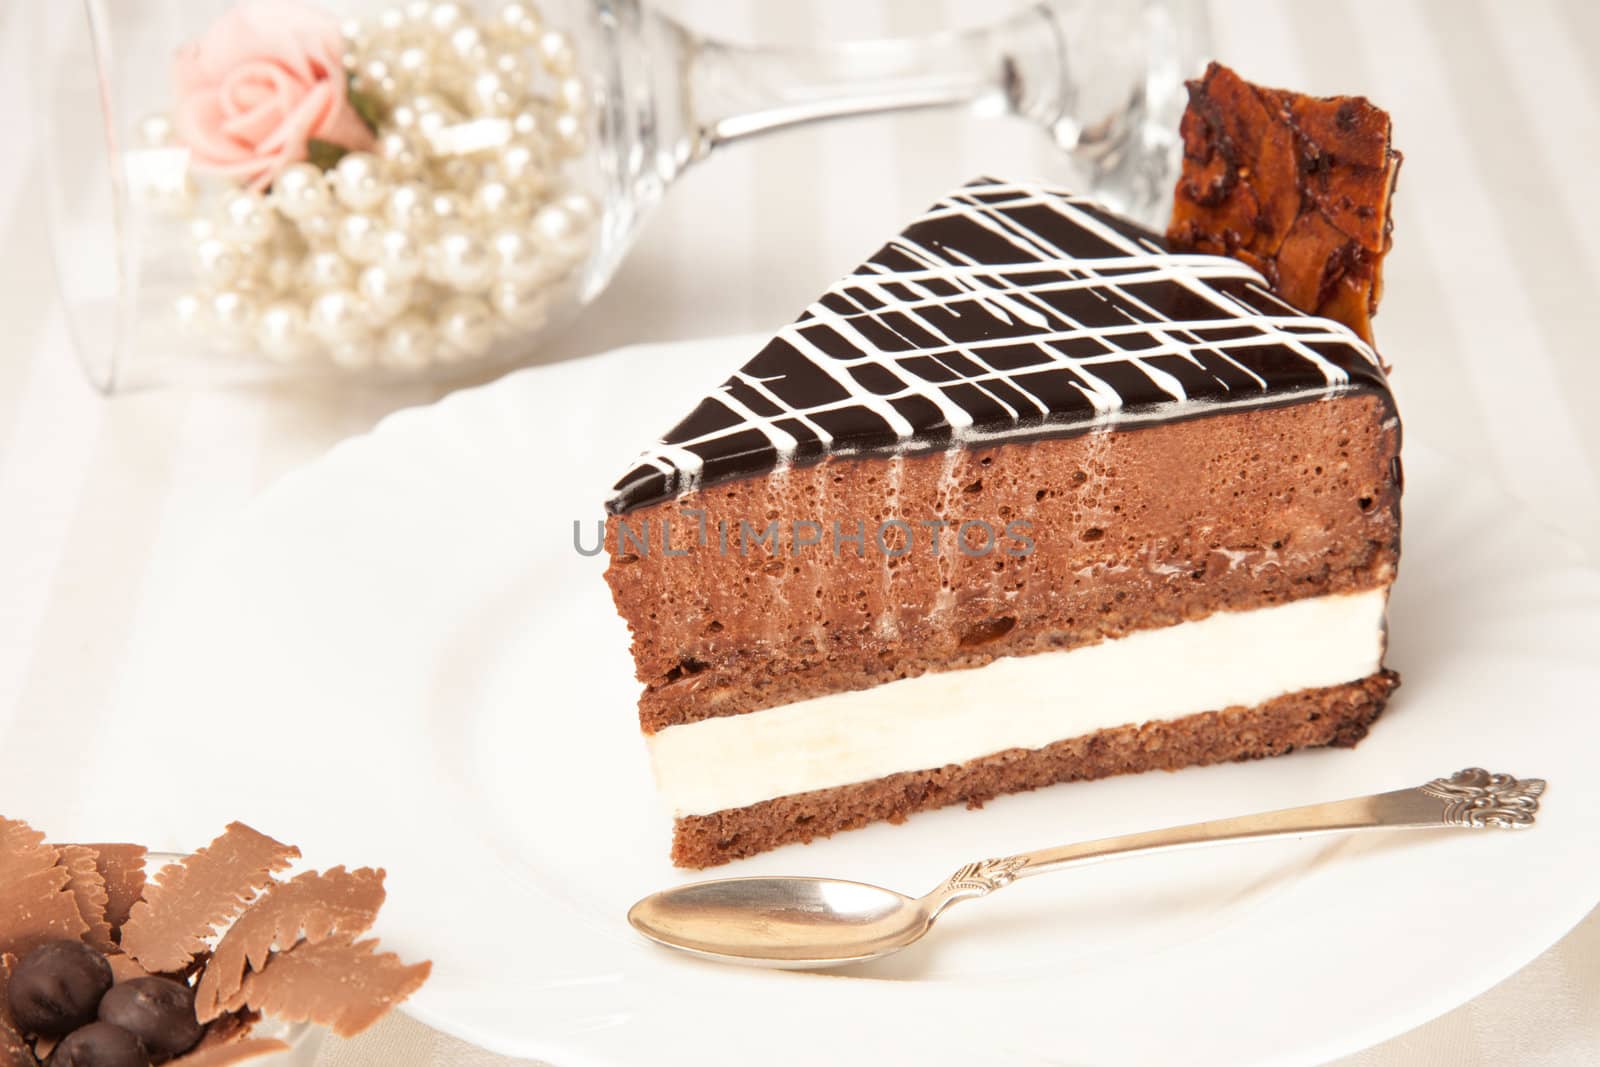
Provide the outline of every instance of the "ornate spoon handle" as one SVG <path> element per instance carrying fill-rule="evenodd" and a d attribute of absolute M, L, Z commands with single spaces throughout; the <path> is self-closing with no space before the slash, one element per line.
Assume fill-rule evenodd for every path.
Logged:
<path fill-rule="evenodd" d="M 1522 779 L 1470 767 L 1448 778 L 1435 779 L 1417 787 L 1344 800 L 1193 824 L 1038 850 L 969 864 L 924 899 L 936 912 L 956 901 L 984 895 L 1019 878 L 1123 856 L 1279 836 L 1296 836 L 1370 829 L 1491 828 L 1521 829 L 1533 825 L 1546 782 L 1541 779 Z"/>

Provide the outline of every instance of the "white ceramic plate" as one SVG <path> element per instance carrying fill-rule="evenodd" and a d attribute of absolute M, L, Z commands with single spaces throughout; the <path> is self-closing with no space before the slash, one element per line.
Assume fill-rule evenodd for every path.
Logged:
<path fill-rule="evenodd" d="M 392 419 L 271 490 L 202 558 L 138 648 L 122 705 L 87 757 L 100 768 L 70 805 L 86 831 L 130 833 L 189 848 L 235 817 L 305 846 L 310 861 L 386 864 L 392 888 L 383 931 L 391 946 L 435 960 L 434 978 L 409 1007 L 427 1023 L 495 1050 L 569 1064 L 1100 1062 L 1313 1063 L 1381 1041 L 1476 995 L 1550 946 L 1595 904 L 1600 856 L 1600 721 L 1592 640 L 1600 613 L 1600 577 L 1579 567 L 1492 488 L 1409 444 L 1404 573 L 1393 600 L 1391 661 L 1406 678 L 1390 710 L 1359 749 L 1060 787 L 991 803 L 981 813 L 948 810 L 746 860 L 718 874 L 800 872 L 872 881 L 919 893 L 967 860 L 1066 841 L 1405 786 L 1476 763 L 1552 782 L 1534 831 L 1282 842 L 1141 859 L 1021 883 L 984 902 L 954 910 L 917 949 L 842 976 L 732 970 L 647 946 L 623 921 L 631 900 L 685 877 L 666 862 L 669 820 L 655 798 L 637 729 L 627 636 L 600 578 L 602 562 L 573 550 L 573 520 L 592 524 L 613 476 L 755 343 L 732 340 L 637 348 L 523 373 Z"/>

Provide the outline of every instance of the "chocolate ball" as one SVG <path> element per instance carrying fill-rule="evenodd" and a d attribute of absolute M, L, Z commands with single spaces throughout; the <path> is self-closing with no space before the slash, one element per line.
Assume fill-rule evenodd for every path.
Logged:
<path fill-rule="evenodd" d="M 154 1061 L 158 1063 L 188 1051 L 200 1040 L 203 1028 L 196 1018 L 193 990 L 186 985 L 165 977 L 142 977 L 116 984 L 100 1001 L 98 1014 L 101 1022 L 112 1024 L 133 1034 L 139 1039 Z"/>
<path fill-rule="evenodd" d="M 56 1047 L 46 1062 L 47 1067 L 151 1067 L 151 1059 L 137 1037 L 125 1030 L 105 1022 L 93 1022 L 74 1031 L 62 1040 Z"/>
<path fill-rule="evenodd" d="M 11 977 L 8 1000 L 12 1016 L 25 1032 L 52 1037 L 63 1036 L 95 1020 L 101 998 L 113 984 L 112 970 L 104 956 L 78 940 L 59 940 L 44 944 L 30 951 L 16 967 Z"/>

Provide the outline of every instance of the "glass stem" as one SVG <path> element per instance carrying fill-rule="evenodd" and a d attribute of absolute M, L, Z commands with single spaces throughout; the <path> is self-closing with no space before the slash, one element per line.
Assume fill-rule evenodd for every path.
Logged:
<path fill-rule="evenodd" d="M 923 109 L 959 108 L 994 114 L 1022 108 L 1021 91 L 1044 92 L 1059 98 L 1062 66 L 1054 24 L 1041 7 L 992 26 L 913 38 L 852 42 L 810 47 L 745 46 L 693 37 L 685 41 L 684 112 L 689 117 L 693 142 L 687 158 L 697 159 L 730 142 L 822 120 Z M 1022 71 L 1046 73 L 1047 86 L 1035 86 L 1021 77 Z"/>

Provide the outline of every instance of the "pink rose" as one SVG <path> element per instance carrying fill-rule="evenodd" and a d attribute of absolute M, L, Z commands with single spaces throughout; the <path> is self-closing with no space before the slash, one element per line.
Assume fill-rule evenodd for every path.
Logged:
<path fill-rule="evenodd" d="M 178 139 L 189 148 L 196 169 L 227 175 L 260 190 L 287 166 L 307 157 L 307 140 L 314 138 L 355 150 L 372 148 L 374 136 L 348 100 L 346 76 L 342 64 L 344 44 L 338 23 L 327 13 L 292 0 L 242 0 L 211 26 L 201 39 L 180 47 L 174 63 L 177 102 L 173 127 Z"/>

